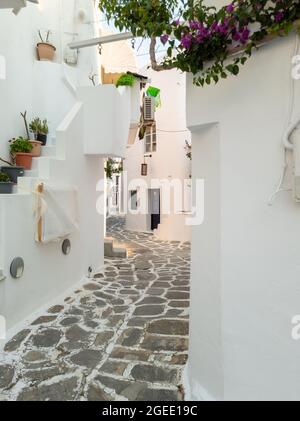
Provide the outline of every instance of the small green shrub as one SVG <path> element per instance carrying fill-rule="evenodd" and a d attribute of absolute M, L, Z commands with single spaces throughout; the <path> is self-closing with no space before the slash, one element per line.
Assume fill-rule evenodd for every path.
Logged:
<path fill-rule="evenodd" d="M 38 130 L 38 133 L 42 134 L 47 135 L 49 131 L 48 124 L 47 120 L 45 118 L 41 123 Z"/>
<path fill-rule="evenodd" d="M 8 175 L 2 172 L 0 172 L 0 183 L 6 183 L 11 182 L 11 181 Z"/>
<path fill-rule="evenodd" d="M 122 74 L 118 80 L 117 79 L 116 85 L 117 87 L 122 86 L 133 86 L 136 80 L 135 76 L 134 76 L 131 74 Z"/>
<path fill-rule="evenodd" d="M 10 146 L 10 153 L 13 155 L 17 153 L 29 153 L 32 151 L 33 147 L 29 140 L 26 139 L 22 137 L 20 137 L 16 139 L 12 139 Z"/>
<path fill-rule="evenodd" d="M 34 133 L 37 134 L 42 134 L 47 135 L 49 131 L 48 127 L 48 123 L 46 119 L 43 120 L 43 121 L 39 118 L 37 117 L 33 119 L 29 126 L 30 130 Z"/>
<path fill-rule="evenodd" d="M 39 118 L 34 118 L 30 124 L 29 127 L 32 132 L 36 134 L 38 133 L 39 125 L 40 127 L 40 122 L 41 122 Z"/>

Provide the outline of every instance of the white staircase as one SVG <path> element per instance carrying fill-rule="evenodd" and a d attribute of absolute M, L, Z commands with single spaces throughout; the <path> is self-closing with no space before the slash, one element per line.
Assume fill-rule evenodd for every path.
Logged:
<path fill-rule="evenodd" d="M 46 146 L 42 146 L 41 157 L 34 157 L 32 161 L 32 166 L 31 170 L 26 170 L 23 178 L 19 176 L 17 185 L 15 189 L 15 194 L 30 194 L 34 191 L 36 184 L 40 181 L 45 180 L 49 180 L 51 177 L 51 170 L 55 161 L 61 161 L 63 164 L 63 160 L 56 158 L 56 146 Z"/>

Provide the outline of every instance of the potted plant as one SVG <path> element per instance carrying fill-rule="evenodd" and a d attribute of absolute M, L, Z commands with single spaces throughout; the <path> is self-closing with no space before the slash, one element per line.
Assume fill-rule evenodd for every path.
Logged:
<path fill-rule="evenodd" d="M 39 141 L 45 146 L 47 142 L 47 136 L 49 132 L 48 123 L 46 119 L 45 118 L 42 122 L 41 120 L 38 128 L 37 139 Z"/>
<path fill-rule="evenodd" d="M 49 38 L 51 33 L 50 31 L 47 31 L 46 37 L 45 41 L 41 34 L 41 31 L 38 31 L 39 37 L 41 41 L 37 45 L 37 49 L 38 59 L 41 61 L 53 61 L 56 49 L 56 47 L 49 42 Z"/>
<path fill-rule="evenodd" d="M 13 184 L 7 174 L 3 172 L 0 172 L 0 194 L 11 194 L 13 190 Z"/>
<path fill-rule="evenodd" d="M 27 170 L 30 170 L 32 165 L 32 151 L 33 147 L 29 140 L 22 137 L 20 137 L 16 139 L 12 139 L 10 143 L 10 152 L 13 159 L 16 165 L 16 166 L 20 166 Z"/>
<path fill-rule="evenodd" d="M 22 118 L 23 118 L 26 131 L 28 140 L 29 140 L 32 145 L 32 152 L 31 152 L 33 157 L 39 157 L 41 154 L 41 150 L 42 142 L 38 141 L 36 138 L 36 132 L 37 120 L 39 119 L 34 119 L 32 123 L 30 125 L 30 129 L 33 133 L 34 139 L 31 139 L 27 121 L 27 111 L 23 112 L 25 113 L 21 113 Z"/>
<path fill-rule="evenodd" d="M 116 87 L 125 86 L 130 86 L 130 87 L 134 86 L 135 82 L 136 82 L 136 78 L 133 74 L 129 73 L 125 73 L 127 74 L 122 74 L 116 82 Z"/>
<path fill-rule="evenodd" d="M 49 131 L 48 124 L 47 120 L 45 118 L 42 122 L 40 118 L 37 118 L 33 119 L 29 126 L 29 127 L 31 131 L 34 135 L 35 141 L 41 143 L 41 145 L 46 145 L 47 141 L 47 136 Z"/>

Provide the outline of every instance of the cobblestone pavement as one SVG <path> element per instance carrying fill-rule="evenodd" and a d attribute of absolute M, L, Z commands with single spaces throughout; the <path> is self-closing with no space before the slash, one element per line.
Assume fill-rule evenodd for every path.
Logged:
<path fill-rule="evenodd" d="M 106 259 L 104 270 L 88 281 L 72 295 L 53 307 L 18 334 L 6 344 L 4 352 L 0 354 L 0 400 L 99 400 L 183 400 L 181 381 L 182 369 L 187 359 L 188 339 L 189 278 L 190 244 L 184 243 L 159 241 L 149 234 L 131 232 L 124 230 L 122 220 L 114 218 L 108 221 L 109 234 L 120 244 L 126 244 L 130 253 L 127 259 Z"/>

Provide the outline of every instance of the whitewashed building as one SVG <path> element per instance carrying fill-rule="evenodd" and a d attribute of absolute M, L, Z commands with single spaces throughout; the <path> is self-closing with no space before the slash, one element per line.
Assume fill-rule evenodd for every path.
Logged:
<path fill-rule="evenodd" d="M 192 228 L 192 270 L 190 348 L 188 366 L 186 372 L 186 389 L 190 399 L 238 400 L 300 400 L 300 346 L 296 316 L 300 313 L 300 264 L 299 156 L 300 129 L 296 127 L 300 117 L 300 81 L 293 78 L 293 56 L 299 55 L 299 37 L 294 33 L 288 37 L 276 40 L 256 51 L 238 76 L 223 80 L 215 86 L 207 86 L 203 89 L 193 86 L 191 77 L 187 76 L 187 126 L 191 130 L 193 149 L 193 178 L 203 178 L 205 182 L 205 219 L 203 224 Z M 283 157 L 286 152 L 288 166 L 282 177 L 285 161 Z M 218 6 L 225 2 L 214 2 Z"/>
<path fill-rule="evenodd" d="M 152 70 L 145 70 L 140 72 L 148 76 L 150 85 L 160 89 L 160 99 L 161 105 L 156 108 L 153 122 L 147 128 L 143 139 L 136 138 L 135 142 L 127 147 L 124 163 L 126 189 L 129 208 L 126 214 L 126 225 L 127 229 L 139 231 L 153 231 L 156 237 L 165 241 L 190 241 L 191 229 L 186 223 L 186 219 L 191 209 L 191 161 L 186 155 L 186 142 L 190 145 L 190 133 L 186 127 L 185 106 L 185 96 L 186 92 L 185 75 L 175 70 L 159 73 Z M 141 164 L 147 164 L 147 176 L 141 176 Z M 178 201 L 175 200 L 178 193 Z"/>
<path fill-rule="evenodd" d="M 8 139 L 26 134 L 20 113 L 26 110 L 29 119 L 37 116 L 48 119 L 50 128 L 47 146 L 42 147 L 42 156 L 33 160 L 32 169 L 19 178 L 12 195 L 0 194 L 0 314 L 5 317 L 9 331 L 34 312 L 45 306 L 103 265 L 103 238 L 104 232 L 103 209 L 103 158 L 107 156 L 124 157 L 133 110 L 130 90 L 123 88 L 118 90 L 112 85 L 99 86 L 96 76 L 96 86 L 92 86 L 91 76 L 100 73 L 100 58 L 97 47 L 71 51 L 68 47 L 69 42 L 99 37 L 98 20 L 94 2 L 82 0 L 42 0 L 35 4 L 27 2 L 27 7 L 21 8 L 17 16 L 12 11 L 18 2 L 6 0 L 0 7 L 0 122 L 0 157 L 9 159 Z M 38 61 L 36 51 L 39 30 L 43 37 L 50 29 L 50 42 L 56 47 L 54 61 Z M 17 272 L 12 267 L 12 262 L 17 262 Z M 114 121 L 114 114 L 118 113 L 118 121 Z"/>

